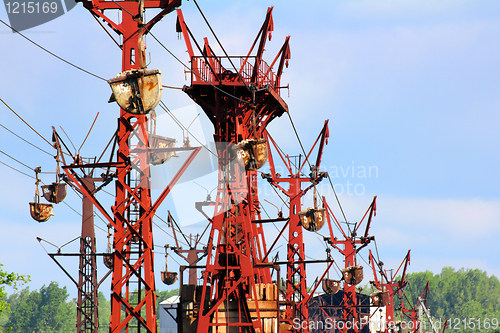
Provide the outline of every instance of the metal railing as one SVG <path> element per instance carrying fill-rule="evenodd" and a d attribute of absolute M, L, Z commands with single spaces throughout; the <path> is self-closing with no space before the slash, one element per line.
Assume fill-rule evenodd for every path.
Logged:
<path fill-rule="evenodd" d="M 209 57 L 197 56 L 192 58 L 191 65 L 191 80 L 192 84 L 211 84 L 218 85 L 220 81 L 226 81 L 241 82 L 242 79 L 246 85 L 254 83 L 260 88 L 268 85 L 275 88 L 277 76 L 265 61 L 261 60 L 257 73 L 255 82 L 251 82 L 254 72 L 254 68 L 255 56 L 248 57 L 244 56 L 234 56 L 228 58 L 239 60 L 239 76 L 234 70 L 227 57 Z"/>

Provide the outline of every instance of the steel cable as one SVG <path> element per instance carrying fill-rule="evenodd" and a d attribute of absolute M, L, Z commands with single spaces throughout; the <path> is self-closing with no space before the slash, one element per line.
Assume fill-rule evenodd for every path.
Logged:
<path fill-rule="evenodd" d="M 84 72 L 97 78 L 102 80 L 107 81 L 107 80 L 82 68 L 62 58 L 50 51 L 35 42 L 18 31 L 2 20 L 0 18 L 0 22 L 2 23 L 11 29 L 16 33 L 17 33 L 24 38 L 48 53 L 60 60 Z"/>

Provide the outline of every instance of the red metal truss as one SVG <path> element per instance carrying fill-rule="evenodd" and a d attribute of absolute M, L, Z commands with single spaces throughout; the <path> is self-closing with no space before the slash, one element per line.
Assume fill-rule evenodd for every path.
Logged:
<path fill-rule="evenodd" d="M 292 167 L 292 163 L 289 156 L 283 156 L 271 136 L 266 131 L 265 136 L 269 143 L 277 152 L 287 169 L 288 177 L 283 177 L 276 173 L 274 160 L 270 149 L 268 155 L 271 174 L 263 174 L 263 177 L 268 180 L 270 184 L 283 192 L 290 199 L 289 206 L 288 239 L 287 250 L 287 259 L 286 290 L 284 294 L 284 299 L 287 300 L 285 313 L 280 322 L 293 329 L 294 323 L 294 319 L 298 319 L 302 322 L 309 322 L 308 303 L 311 297 L 312 293 L 308 292 L 306 277 L 306 268 L 305 247 L 303 239 L 303 227 L 300 222 L 298 214 L 302 209 L 302 197 L 311 189 L 323 179 L 326 173 L 317 173 L 320 167 L 322 154 L 324 145 L 328 138 L 328 121 L 326 121 L 320 134 L 302 163 L 295 168 Z M 311 165 L 311 173 L 309 177 L 302 176 L 302 171 L 315 147 L 318 142 L 320 143 L 316 160 L 316 164 Z M 310 183 L 311 185 L 302 190 L 302 183 Z M 283 188 L 279 183 L 288 183 L 288 189 Z M 308 328 L 301 330 L 308 333 Z M 315 290 L 321 281 L 312 289 Z M 331 262 L 327 269 L 331 268 Z"/>
<path fill-rule="evenodd" d="M 381 267 L 380 264 L 375 262 L 371 249 L 369 253 L 370 262 L 373 272 L 374 277 L 373 286 L 382 293 L 387 293 L 387 297 L 382 300 L 384 304 L 380 304 L 380 306 L 385 306 L 386 320 L 386 329 L 395 322 L 394 313 L 394 296 L 407 285 L 407 281 L 405 279 L 407 266 L 410 262 L 410 249 L 394 274 L 391 274 L 391 277 L 388 277 L 388 272 Z M 404 267 L 400 281 L 395 281 L 399 271 L 404 263 Z M 377 276 L 377 270 L 380 275 L 380 280 Z"/>
<path fill-rule="evenodd" d="M 344 258 L 345 266 L 345 271 L 357 265 L 357 253 L 362 249 L 367 246 L 374 237 L 368 235 L 371 222 L 373 216 L 376 211 L 376 196 L 362 218 L 355 226 L 354 229 L 345 230 L 339 222 L 328 205 L 324 202 L 327 213 L 327 221 L 330 232 L 330 237 L 325 239 L 329 244 L 340 252 Z M 341 332 L 346 333 L 350 331 L 357 333 L 361 331 L 368 320 L 361 322 L 360 314 L 358 310 L 358 303 L 355 284 L 345 280 L 346 274 L 344 271 L 344 280 L 342 308 L 342 317 L 343 325 L 335 327 Z M 339 239 L 333 235 L 333 231 L 331 217 L 342 234 L 343 239 Z M 356 233 L 362 223 L 368 215 L 364 235 L 358 238 Z"/>
<path fill-rule="evenodd" d="M 426 285 L 422 291 L 420 296 L 414 306 L 410 308 L 405 303 L 403 299 L 403 289 L 398 290 L 398 293 L 401 300 L 401 310 L 402 314 L 406 316 L 410 320 L 411 326 L 408 322 L 407 328 L 409 325 L 411 328 L 410 333 L 414 333 L 415 332 L 420 331 L 421 319 L 419 317 L 419 313 L 418 308 L 420 304 L 418 303 L 423 302 L 423 306 L 427 306 L 427 299 L 429 291 L 429 281 L 427 281 Z M 444 332 L 448 324 L 448 319 L 446 319 L 444 324 L 441 330 Z"/>
<path fill-rule="evenodd" d="M 65 168 L 67 175 L 104 215 L 114 228 L 113 247 L 113 263 L 110 332 L 128 331 L 135 326 L 137 331 L 156 332 L 155 286 L 154 273 L 152 216 L 170 189 L 166 190 L 153 206 L 152 202 L 149 181 L 149 169 L 147 149 L 149 145 L 147 127 L 148 115 L 134 115 L 121 110 L 118 122 L 117 138 L 118 148 L 115 177 L 116 181 L 116 195 L 111 217 L 95 198 L 92 189 L 85 185 L 78 176 L 75 170 L 82 165 L 79 160 Z M 123 1 L 83 0 L 83 4 L 94 16 L 102 19 L 117 33 L 122 35 L 122 71 L 144 68 L 145 61 L 143 37 L 157 21 L 181 4 L 181 0 L 164 0 Z M 160 13 L 147 23 L 142 21 L 143 11 L 147 8 L 161 8 Z M 105 10 L 113 9 L 121 11 L 121 22 L 117 23 L 105 15 Z M 139 148 L 136 152 L 132 148 Z"/>
<path fill-rule="evenodd" d="M 182 89 L 205 111 L 214 126 L 218 157 L 218 185 L 213 217 L 209 237 L 206 269 L 203 273 L 203 283 L 199 305 L 197 305 L 197 322 L 193 327 L 199 332 L 275 332 L 279 312 L 277 284 L 271 280 L 271 274 L 266 255 L 266 245 L 262 227 L 257 187 L 257 171 L 237 163 L 235 146 L 246 140 L 262 140 L 267 125 L 289 109 L 280 96 L 278 88 L 279 78 L 262 59 L 266 39 L 272 28 L 272 8 L 269 8 L 265 21 L 248 55 L 242 57 L 216 56 L 205 38 L 203 48 L 195 40 L 186 24 L 181 10 L 177 10 L 178 16 L 177 29 L 183 34 L 191 61 L 191 85 Z M 256 56 L 249 55 L 258 41 L 259 47 Z M 201 55 L 195 56 L 191 41 L 192 39 Z M 289 58 L 289 52 L 280 51 L 279 57 Z M 184 297 L 181 293 L 181 304 Z"/>

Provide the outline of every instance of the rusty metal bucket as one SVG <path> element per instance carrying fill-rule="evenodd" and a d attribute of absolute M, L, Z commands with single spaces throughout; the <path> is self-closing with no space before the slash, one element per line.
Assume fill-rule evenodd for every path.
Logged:
<path fill-rule="evenodd" d="M 298 213 L 301 225 L 307 230 L 312 232 L 317 231 L 321 229 L 325 223 L 325 208 L 314 208 L 310 207 L 305 209 Z"/>
<path fill-rule="evenodd" d="M 351 266 L 349 267 L 341 270 L 343 274 L 344 279 L 348 284 L 352 285 L 356 285 L 360 283 L 363 279 L 363 267 L 361 266 Z"/>
<path fill-rule="evenodd" d="M 261 139 L 257 140 L 253 139 L 248 139 L 240 142 L 232 148 L 236 154 L 236 158 L 239 164 L 244 167 L 248 170 L 256 170 L 262 167 L 267 161 L 268 155 L 267 139 Z"/>
<path fill-rule="evenodd" d="M 150 156 L 149 163 L 155 165 L 159 165 L 164 163 L 172 157 L 178 157 L 175 151 L 173 152 L 155 152 L 154 149 L 171 148 L 175 147 L 177 140 L 172 138 L 165 137 L 158 135 L 154 134 L 150 134 L 149 138 L 150 148 L 152 152 Z"/>
<path fill-rule="evenodd" d="M 51 204 L 47 204 L 34 202 L 30 202 L 30 211 L 31 217 L 35 220 L 39 222 L 44 222 L 48 221 L 51 216 L 55 215 L 52 210 L 53 210 L 53 206 Z"/>
<path fill-rule="evenodd" d="M 121 73 L 116 77 L 107 81 L 111 86 L 113 93 L 110 102 L 115 100 L 124 111 L 134 114 L 147 114 L 159 104 L 162 93 L 161 74 L 161 70 L 155 69 L 153 70 L 130 70 Z"/>
<path fill-rule="evenodd" d="M 109 269 L 111 269 L 113 268 L 113 264 L 114 260 L 113 257 L 113 253 L 105 253 L 103 256 L 103 262 L 105 266 Z"/>
<path fill-rule="evenodd" d="M 375 306 L 384 306 L 389 305 L 390 301 L 389 296 L 389 292 L 387 291 L 379 292 L 381 291 L 373 293 L 370 295 L 372 302 L 372 304 Z"/>
<path fill-rule="evenodd" d="M 172 285 L 177 279 L 177 272 L 173 272 L 163 271 L 162 270 L 161 275 L 162 282 L 166 284 L 167 285 Z"/>
<path fill-rule="evenodd" d="M 67 194 L 66 183 L 61 183 L 55 182 L 49 185 L 45 185 L 41 186 L 42 192 L 43 195 L 46 200 L 52 203 L 56 203 L 56 204 L 62 201 L 63 201 Z"/>
<path fill-rule="evenodd" d="M 324 278 L 322 281 L 322 285 L 323 291 L 327 294 L 332 295 L 337 293 L 340 289 L 341 281 L 330 279 Z"/>

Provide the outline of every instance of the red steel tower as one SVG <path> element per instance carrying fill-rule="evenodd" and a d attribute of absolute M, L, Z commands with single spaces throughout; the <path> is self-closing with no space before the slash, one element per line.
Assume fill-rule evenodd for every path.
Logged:
<path fill-rule="evenodd" d="M 178 9 L 178 31 L 183 33 L 191 62 L 191 85 L 183 89 L 204 111 L 213 124 L 218 155 L 218 187 L 208 244 L 208 257 L 201 288 L 196 289 L 196 296 L 187 293 L 188 288 L 181 290 L 181 304 L 193 304 L 192 321 L 186 322 L 182 328 L 185 333 L 191 329 L 199 333 L 212 332 L 275 332 L 280 310 L 277 283 L 271 280 L 270 268 L 265 257 L 266 245 L 260 215 L 260 206 L 257 189 L 257 169 L 263 165 L 267 158 L 267 143 L 264 137 L 265 128 L 272 120 L 288 111 L 288 106 L 279 95 L 280 79 L 284 65 L 290 55 L 287 37 L 282 48 L 270 66 L 262 60 L 266 39 L 273 29 L 272 8 L 269 8 L 263 25 L 247 56 L 237 57 L 220 57 L 215 55 L 206 38 L 203 49 L 193 40 L 201 55 L 195 56 L 191 42 L 192 35 L 184 20 L 182 12 Z M 272 72 L 272 66 L 280 59 L 277 73 Z M 250 55 L 258 42 L 258 48 L 255 56 Z"/>
<path fill-rule="evenodd" d="M 376 210 L 376 196 L 361 220 L 355 224 L 353 229 L 348 228 L 347 232 L 343 228 L 333 213 L 327 205 L 327 209 L 330 214 L 327 214 L 327 219 L 330 230 L 331 237 L 325 239 L 329 244 L 340 252 L 344 256 L 345 266 L 342 270 L 344 283 L 343 291 L 342 310 L 342 324 L 337 323 L 337 329 L 343 333 L 351 332 L 358 333 L 368 323 L 367 319 L 362 321 L 360 317 L 360 312 L 358 309 L 358 303 L 356 291 L 356 285 L 360 283 L 363 279 L 363 267 L 357 265 L 357 253 L 362 249 L 367 246 L 374 237 L 368 235 L 369 230 L 372 218 Z M 337 226 L 342 233 L 343 239 L 339 239 L 333 235 L 330 219 L 331 214 Z M 367 222 L 364 234 L 358 237 L 357 232 L 359 228 L 366 216 L 368 216 Z"/>
<path fill-rule="evenodd" d="M 405 279 L 407 266 L 410 262 L 410 249 L 409 251 L 396 271 L 396 272 L 389 277 L 387 270 L 383 270 L 382 266 L 380 262 L 376 263 L 370 249 L 369 254 L 370 262 L 372 267 L 374 278 L 372 284 L 378 291 L 372 295 L 373 306 L 385 307 L 385 328 L 383 331 L 387 332 L 393 329 L 395 325 L 394 310 L 394 296 L 407 285 L 407 281 Z M 404 267 L 400 281 L 394 281 L 397 275 L 404 263 Z M 378 279 L 376 266 L 380 274 L 380 279 Z"/>
<path fill-rule="evenodd" d="M 149 163 L 152 154 L 148 126 L 149 119 L 143 103 L 145 88 L 135 89 L 132 83 L 132 103 L 136 111 L 121 109 L 116 135 L 117 153 L 116 162 L 100 163 L 85 163 L 77 157 L 72 164 L 63 167 L 68 177 L 105 217 L 114 229 L 112 262 L 111 313 L 110 332 L 128 332 L 133 330 L 137 332 L 156 332 L 155 286 L 154 273 L 152 219 L 157 209 L 197 153 L 200 148 L 196 148 L 175 176 L 153 204 L 151 196 Z M 101 19 L 118 34 L 122 36 L 123 43 L 119 46 L 122 50 L 122 70 L 125 78 L 138 81 L 145 78 L 145 50 L 143 38 L 158 21 L 181 4 L 181 0 L 149 0 L 129 1 L 83 0 L 83 6 L 88 9 L 97 20 Z M 97 168 L 108 170 L 105 176 L 115 178 L 116 190 L 115 204 L 111 207 L 112 213 L 108 213 L 95 197 L 96 190 L 77 175 L 78 170 L 92 170 Z M 147 23 L 142 20 L 146 8 L 160 8 L 160 12 Z M 110 17 L 105 15 L 105 11 L 112 9 L 121 11 L 121 22 L 115 22 Z M 155 151 L 164 153 L 176 148 L 162 148 Z"/>

